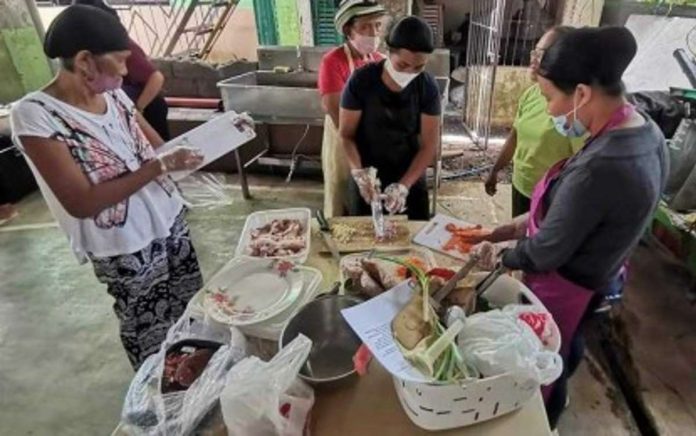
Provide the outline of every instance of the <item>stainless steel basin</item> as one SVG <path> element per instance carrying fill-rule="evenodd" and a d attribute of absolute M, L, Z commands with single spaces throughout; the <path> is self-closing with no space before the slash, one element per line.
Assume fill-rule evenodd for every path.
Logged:
<path fill-rule="evenodd" d="M 218 83 L 222 97 L 225 110 L 233 110 L 237 112 L 248 112 L 256 119 L 260 121 L 296 121 L 302 124 L 321 124 L 324 116 L 319 93 L 317 89 L 317 73 L 311 72 L 301 72 L 279 73 L 269 71 L 259 70 L 230 78 Z M 445 101 L 448 94 L 449 81 L 448 77 L 436 77 L 441 95 Z"/>
<path fill-rule="evenodd" d="M 303 46 L 299 47 L 291 46 L 262 46 L 257 49 L 260 70 L 272 70 L 276 67 L 281 66 L 290 67 L 294 69 L 301 69 L 305 71 L 318 71 L 323 55 L 328 51 L 334 48 L 325 46 L 313 47 Z M 426 66 L 426 70 L 435 76 L 442 77 L 448 77 L 450 73 L 450 51 L 447 49 L 436 49 L 431 56 Z"/>
<path fill-rule="evenodd" d="M 292 119 L 297 120 L 313 120 L 320 122 L 324 117 L 317 85 L 317 73 L 305 72 L 276 73 L 272 71 L 259 70 L 230 78 L 218 83 L 222 97 L 225 110 L 233 110 L 239 112 L 248 112 L 255 118 L 262 120 Z"/>
<path fill-rule="evenodd" d="M 325 383 L 332 383 L 349 377 L 355 373 L 354 363 L 352 359 L 360 346 L 361 342 L 341 314 L 341 310 L 360 304 L 361 300 L 354 297 L 343 295 L 325 295 L 307 304 L 292 318 L 288 322 L 281 334 L 279 346 L 284 347 L 300 334 L 307 336 L 312 342 L 312 347 L 306 363 L 299 374 L 301 378 L 314 384 Z"/>

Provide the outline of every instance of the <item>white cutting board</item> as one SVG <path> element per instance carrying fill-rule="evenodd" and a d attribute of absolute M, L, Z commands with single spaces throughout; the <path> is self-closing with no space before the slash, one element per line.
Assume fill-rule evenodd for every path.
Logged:
<path fill-rule="evenodd" d="M 474 225 L 452 217 L 441 214 L 437 214 L 413 237 L 413 242 L 449 256 L 457 259 L 468 260 L 468 255 L 463 255 L 457 250 L 446 251 L 441 248 L 449 241 L 453 235 L 444 228 L 447 224 L 452 223 L 460 227 L 470 227 Z"/>
<path fill-rule="evenodd" d="M 203 162 L 196 170 L 210 163 L 257 137 L 254 129 L 243 123 L 239 115 L 233 111 L 229 111 L 167 142 L 157 149 L 157 153 L 161 154 L 174 147 L 179 146 L 197 147 L 201 150 L 204 156 Z M 196 171 L 192 171 L 181 171 L 171 173 L 172 178 L 177 181 Z"/>

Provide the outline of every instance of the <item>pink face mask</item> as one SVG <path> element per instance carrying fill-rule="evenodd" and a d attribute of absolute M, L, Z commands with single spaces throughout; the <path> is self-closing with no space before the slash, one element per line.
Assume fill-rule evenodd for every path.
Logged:
<path fill-rule="evenodd" d="M 87 81 L 87 85 L 91 91 L 98 94 L 117 89 L 121 87 L 123 80 L 122 76 L 118 75 L 114 76 L 105 74 L 100 72 L 95 78 Z"/>
<path fill-rule="evenodd" d="M 377 36 L 369 36 L 358 34 L 356 33 L 351 39 L 350 41 L 353 46 L 358 52 L 364 56 L 371 54 L 377 51 L 380 43 L 380 38 Z"/>
<path fill-rule="evenodd" d="M 118 89 L 122 86 L 123 77 L 119 75 L 111 75 L 101 72 L 95 62 L 95 69 L 99 72 L 92 78 L 87 80 L 87 85 L 92 92 L 99 94 L 109 91 L 113 90 Z"/>

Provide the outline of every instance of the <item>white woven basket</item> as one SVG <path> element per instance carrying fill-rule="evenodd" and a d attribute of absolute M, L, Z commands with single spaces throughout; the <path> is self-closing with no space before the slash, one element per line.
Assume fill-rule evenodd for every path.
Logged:
<path fill-rule="evenodd" d="M 242 256 L 251 256 L 248 250 L 248 246 L 251 239 L 251 232 L 255 229 L 263 226 L 269 223 L 275 219 L 296 219 L 300 221 L 304 227 L 306 243 L 305 249 L 294 255 L 286 256 L 265 257 L 269 259 L 284 259 L 299 264 L 303 264 L 307 259 L 310 252 L 311 230 L 311 211 L 307 208 L 290 208 L 286 209 L 278 209 L 266 210 L 252 213 L 247 218 L 235 252 L 235 257 Z"/>
<path fill-rule="evenodd" d="M 442 430 L 471 425 L 492 419 L 518 409 L 526 403 L 539 388 L 539 383 L 517 377 L 509 373 L 459 384 L 429 384 L 409 382 L 394 377 L 394 383 L 398 397 L 405 412 L 416 425 L 427 430 Z M 547 311 L 535 295 L 521 282 L 504 274 L 484 294 L 485 298 L 496 307 L 508 304 L 530 303 Z M 553 321 L 550 327 L 552 334 L 546 349 L 557 352 L 560 348 L 560 332 Z M 485 273 L 476 273 L 481 278 L 485 277 Z"/>

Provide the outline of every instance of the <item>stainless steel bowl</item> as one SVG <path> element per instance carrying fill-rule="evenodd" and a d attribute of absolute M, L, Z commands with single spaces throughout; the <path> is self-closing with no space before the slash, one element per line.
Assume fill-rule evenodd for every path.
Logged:
<path fill-rule="evenodd" d="M 355 371 L 352 359 L 360 346 L 361 341 L 344 319 L 340 312 L 341 310 L 361 303 L 363 301 L 355 297 L 342 295 L 325 295 L 309 303 L 298 312 L 288 323 L 282 331 L 279 343 L 281 348 L 290 342 L 301 333 L 311 339 L 313 344 L 308 358 L 299 375 L 303 379 L 313 384 L 326 384 L 350 377 Z"/>

